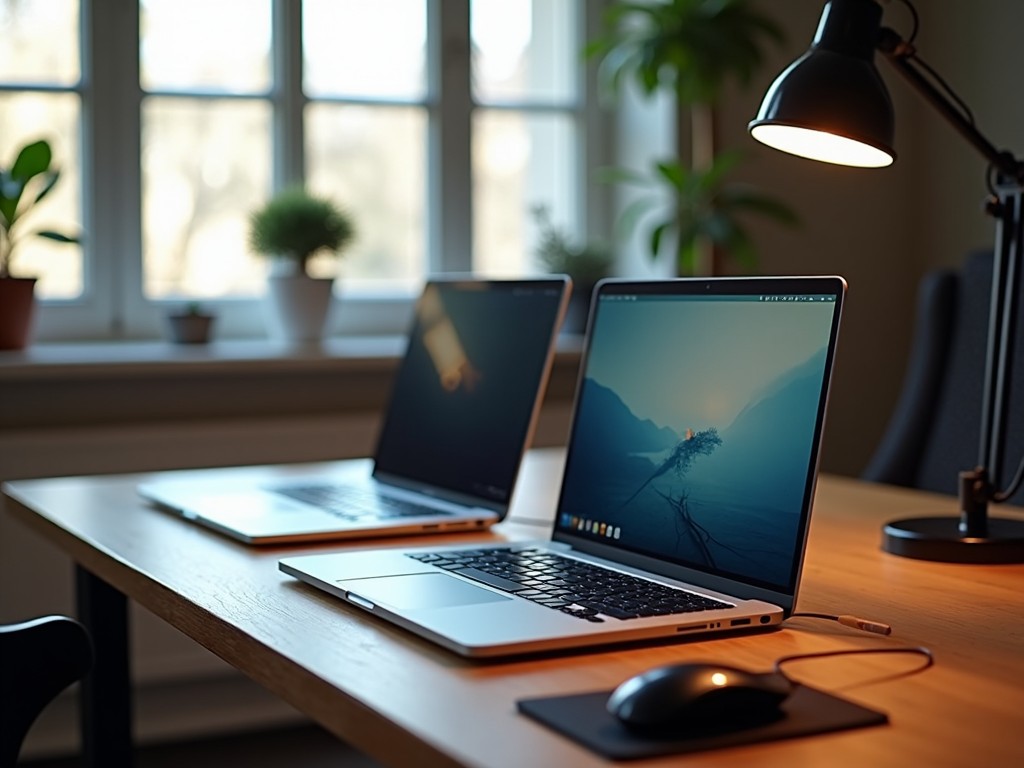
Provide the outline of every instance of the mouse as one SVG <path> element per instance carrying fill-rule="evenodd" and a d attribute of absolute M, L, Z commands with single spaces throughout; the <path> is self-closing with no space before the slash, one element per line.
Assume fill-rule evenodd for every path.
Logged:
<path fill-rule="evenodd" d="M 685 663 L 654 668 L 626 680 L 615 689 L 607 700 L 607 710 L 626 727 L 637 730 L 653 730 L 683 726 L 692 721 L 714 721 L 736 725 L 765 723 L 783 717 L 781 705 L 793 691 L 795 685 L 779 671 L 758 673 L 715 663 Z"/>

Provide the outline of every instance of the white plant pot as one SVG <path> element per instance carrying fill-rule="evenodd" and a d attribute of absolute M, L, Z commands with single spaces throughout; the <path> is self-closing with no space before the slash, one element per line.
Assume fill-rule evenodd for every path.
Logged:
<path fill-rule="evenodd" d="M 322 340 L 333 297 L 333 278 L 315 278 L 304 275 L 269 275 L 266 302 L 266 319 L 271 339 L 298 344 Z"/>

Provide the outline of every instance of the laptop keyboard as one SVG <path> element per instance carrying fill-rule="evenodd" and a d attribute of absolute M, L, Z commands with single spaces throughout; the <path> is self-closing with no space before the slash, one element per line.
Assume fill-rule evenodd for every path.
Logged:
<path fill-rule="evenodd" d="M 442 516 L 450 513 L 425 505 L 342 485 L 319 485 L 276 487 L 273 492 L 320 508 L 346 521 L 357 521 L 369 519 L 387 519 L 429 516 Z"/>
<path fill-rule="evenodd" d="M 732 607 L 731 604 L 539 549 L 484 549 L 407 554 L 415 560 L 438 567 L 553 609 L 593 622 L 600 622 L 609 617 L 621 620 L 695 612 Z"/>

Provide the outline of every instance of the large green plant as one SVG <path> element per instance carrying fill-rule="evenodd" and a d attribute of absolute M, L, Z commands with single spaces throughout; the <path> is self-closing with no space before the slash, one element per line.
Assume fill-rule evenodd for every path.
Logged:
<path fill-rule="evenodd" d="M 52 152 L 50 144 L 44 140 L 36 140 L 22 147 L 18 152 L 13 164 L 8 168 L 0 167 L 0 278 L 10 277 L 12 260 L 16 246 L 25 234 L 20 225 L 24 217 L 52 191 L 60 177 L 60 171 L 52 166 Z M 32 234 L 63 243 L 77 243 L 79 238 L 50 230 L 37 230 Z"/>
<path fill-rule="evenodd" d="M 726 177 L 742 159 L 735 153 L 719 153 L 715 147 L 714 109 L 728 83 L 747 84 L 763 62 L 765 46 L 783 41 L 780 27 L 745 0 L 653 0 L 649 2 L 614 2 L 605 10 L 603 35 L 586 46 L 586 54 L 600 58 L 599 76 L 604 87 L 613 94 L 629 79 L 648 97 L 667 89 L 675 95 L 678 124 L 691 123 L 690 146 L 677 142 L 677 157 L 655 161 L 648 173 L 618 172 L 607 175 L 611 180 L 641 185 L 649 191 L 623 215 L 625 226 L 635 226 L 647 211 L 654 216 L 649 239 L 653 258 L 665 251 L 673 252 L 680 274 L 711 270 L 708 258 L 699 259 L 699 253 L 714 247 L 749 269 L 756 264 L 756 250 L 741 220 L 751 213 L 793 225 L 798 217 L 783 203 L 746 185 L 732 184 Z"/>
<path fill-rule="evenodd" d="M 249 247 L 258 254 L 294 261 L 299 272 L 305 273 L 308 261 L 317 253 L 324 252 L 337 256 L 353 239 L 355 231 L 351 217 L 328 199 L 316 196 L 299 187 L 293 187 L 280 192 L 262 207 L 251 214 Z"/>

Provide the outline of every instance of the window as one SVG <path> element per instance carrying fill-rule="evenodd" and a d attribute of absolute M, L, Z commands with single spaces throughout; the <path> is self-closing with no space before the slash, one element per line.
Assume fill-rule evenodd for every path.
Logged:
<path fill-rule="evenodd" d="M 63 178 L 45 203 L 18 226 L 28 231 L 44 228 L 71 230 L 64 222 L 77 222 L 82 208 L 79 146 L 82 108 L 79 85 L 81 81 L 80 50 L 78 43 L 79 17 L 77 0 L 22 1 L 2 0 L 0 6 L 0 118 L 2 163 L 6 168 L 13 162 L 16 149 L 37 138 L 44 137 L 50 141 Z M 85 283 L 82 254 L 75 249 L 35 238 L 19 247 L 11 270 L 17 274 L 40 274 L 46 276 L 37 289 L 43 298 L 56 300 L 76 297 L 83 292 Z"/>
<path fill-rule="evenodd" d="M 41 135 L 50 138 L 64 178 L 39 215 L 55 225 L 81 224 L 83 248 L 39 242 L 26 249 L 17 268 L 40 276 L 37 338 L 156 337 L 167 306 L 199 299 L 219 312 L 219 334 L 262 336 L 261 302 L 266 264 L 247 250 L 248 214 L 278 188 L 301 182 L 352 211 L 358 228 L 356 243 L 339 263 L 341 305 L 334 332 L 390 332 L 402 330 L 410 296 L 427 272 L 469 270 L 502 276 L 535 272 L 531 207 L 543 203 L 568 232 L 608 234 L 586 212 L 603 209 L 586 183 L 589 168 L 609 161 L 594 154 L 594 121 L 580 52 L 590 3 L 569 0 L 0 0 L 0 132 L 5 152 L 17 141 Z"/>

